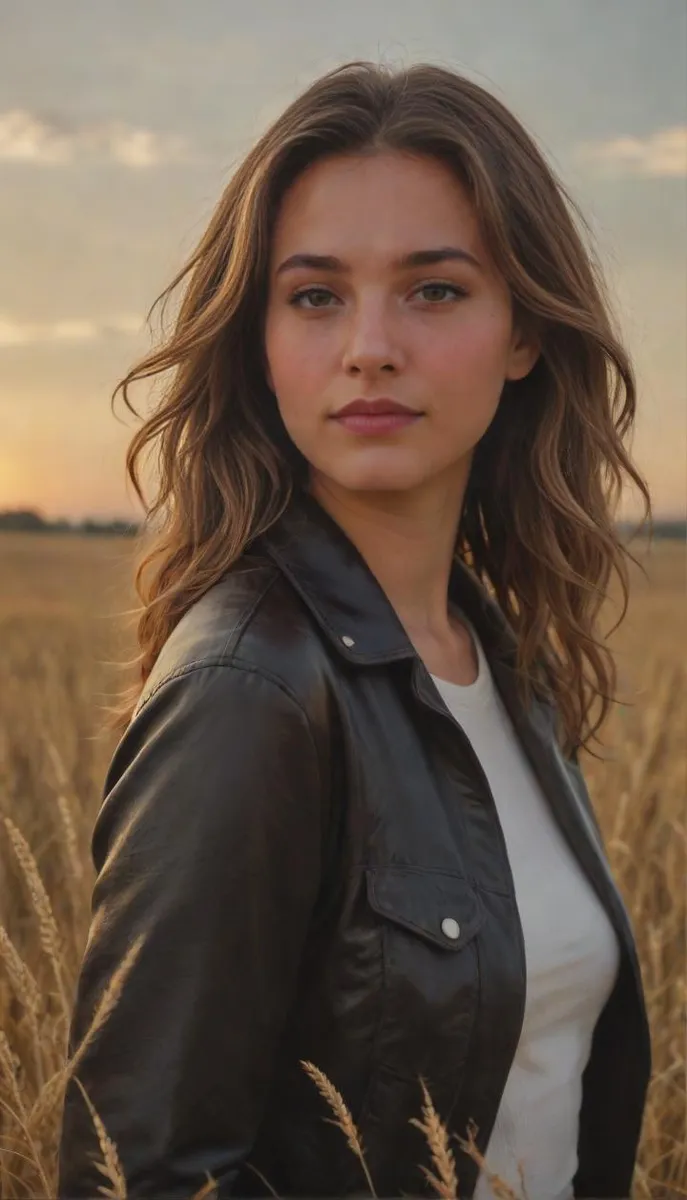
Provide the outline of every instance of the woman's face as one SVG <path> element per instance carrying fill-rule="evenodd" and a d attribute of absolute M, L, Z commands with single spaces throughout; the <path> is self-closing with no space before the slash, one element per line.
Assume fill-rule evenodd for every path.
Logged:
<path fill-rule="evenodd" d="M 509 288 L 490 263 L 467 192 L 445 165 L 431 158 L 382 151 L 374 156 L 352 155 L 332 157 L 314 164 L 298 177 L 282 201 L 273 236 L 265 330 L 267 378 L 290 438 L 310 463 L 310 489 L 346 492 L 464 490 L 474 449 L 494 417 L 505 380 L 526 376 L 536 360 L 538 350 L 515 336 Z M 351 400 L 391 398 L 421 414 L 412 422 L 385 432 L 360 432 L 333 416 Z M 413 252 L 450 248 L 461 252 L 459 257 L 404 266 L 399 260 Z M 339 261 L 319 265 L 287 264 L 292 255 L 325 256 Z"/>

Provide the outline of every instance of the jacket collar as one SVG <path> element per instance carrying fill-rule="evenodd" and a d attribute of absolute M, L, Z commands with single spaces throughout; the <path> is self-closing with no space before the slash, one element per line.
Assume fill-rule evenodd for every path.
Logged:
<path fill-rule="evenodd" d="M 342 657 L 353 664 L 370 665 L 417 657 L 417 653 L 389 600 L 363 557 L 338 524 L 308 492 L 298 490 L 276 523 L 258 539 L 262 546 L 299 594 L 331 643 Z M 472 622 L 490 659 L 497 658 L 512 666 L 515 660 L 516 638 L 501 611 L 481 583 L 465 564 L 455 559 L 449 582 L 449 598 Z"/>

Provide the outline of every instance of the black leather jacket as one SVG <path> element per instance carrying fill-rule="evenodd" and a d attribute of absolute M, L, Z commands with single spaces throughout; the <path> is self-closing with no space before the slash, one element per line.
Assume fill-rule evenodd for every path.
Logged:
<path fill-rule="evenodd" d="M 409 1118 L 421 1116 L 421 1074 L 449 1131 L 464 1137 L 470 1118 L 478 1125 L 478 1147 L 486 1148 L 521 1029 L 526 994 L 523 940 L 505 846 L 485 774 L 463 731 L 449 713 L 375 577 L 340 528 L 311 497 L 301 495 L 231 571 L 191 607 L 168 638 L 110 765 L 92 843 L 97 876 L 92 921 L 71 1028 L 71 1048 L 84 1036 L 104 989 L 136 937 L 145 938 L 117 1005 L 80 1062 L 79 1076 L 118 1149 L 131 1197 L 188 1197 L 213 1174 L 222 1197 L 269 1194 L 251 1163 L 282 1197 L 368 1194 L 364 1174 L 301 1060 L 313 1061 L 343 1094 L 360 1131 L 378 1196 L 433 1195 L 419 1164 L 430 1166 L 428 1144 Z M 553 735 L 553 707 L 542 699 L 526 712 L 514 694 L 514 635 L 495 604 L 465 565 L 455 564 L 449 594 L 478 630 L 497 687 L 568 843 L 611 919 L 622 950 L 617 983 L 597 1025 L 583 1082 L 576 1197 L 628 1197 L 650 1069 L 650 1046 L 640 973 L 628 916 L 612 879 L 576 756 L 566 761 Z M 97 1147 L 80 1093 L 68 1086 L 60 1149 L 60 1197 L 96 1196 L 104 1178 L 87 1161 Z M 472 1196 L 478 1170 L 454 1140 L 462 1198 Z M 441 932 L 447 915 L 460 924 L 457 941 Z"/>

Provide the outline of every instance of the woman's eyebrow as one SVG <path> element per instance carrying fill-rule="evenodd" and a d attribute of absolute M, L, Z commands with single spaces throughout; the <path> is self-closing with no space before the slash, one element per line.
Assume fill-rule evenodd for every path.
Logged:
<path fill-rule="evenodd" d="M 400 257 L 392 263 L 392 269 L 399 270 L 420 266 L 432 265 L 446 261 L 463 261 L 472 265 L 478 270 L 483 270 L 479 260 L 467 251 L 459 247 L 446 246 L 433 249 L 416 250 Z M 283 261 L 275 271 L 275 277 L 300 267 L 324 270 L 341 273 L 350 273 L 350 268 L 335 256 L 306 253 L 296 253 Z"/>

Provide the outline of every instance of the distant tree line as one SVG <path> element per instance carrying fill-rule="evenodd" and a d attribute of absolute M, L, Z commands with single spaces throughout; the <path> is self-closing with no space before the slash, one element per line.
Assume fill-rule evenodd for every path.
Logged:
<path fill-rule="evenodd" d="M 79 522 L 65 519 L 47 520 L 37 511 L 30 509 L 17 509 L 13 510 L 0 510 L 0 530 L 17 532 L 68 533 L 91 535 L 133 536 L 140 532 L 140 524 L 117 519 L 108 521 L 101 521 L 89 518 Z"/>
<path fill-rule="evenodd" d="M 79 522 L 71 522 L 65 519 L 51 521 L 47 520 L 34 509 L 16 510 L 0 510 L 0 530 L 22 532 L 67 533 L 95 535 L 136 536 L 143 528 L 140 523 L 118 519 L 107 521 L 100 521 L 89 518 Z M 673 539 L 684 540 L 687 536 L 687 523 L 684 519 L 656 518 L 654 522 L 653 533 L 655 539 Z M 631 536 L 637 529 L 637 523 L 626 521 L 618 523 L 616 527 L 623 537 Z M 642 537 L 647 532 L 643 528 Z"/>

